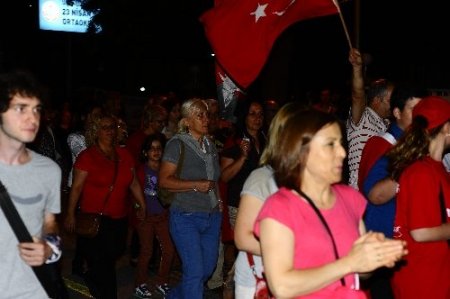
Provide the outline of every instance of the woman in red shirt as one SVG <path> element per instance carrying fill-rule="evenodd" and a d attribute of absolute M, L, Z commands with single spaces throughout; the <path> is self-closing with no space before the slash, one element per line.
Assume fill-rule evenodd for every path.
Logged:
<path fill-rule="evenodd" d="M 70 194 L 67 215 L 65 222 L 65 227 L 69 232 L 73 232 L 76 224 L 75 213 L 78 204 L 81 212 L 102 214 L 100 229 L 96 237 L 92 238 L 78 238 L 80 248 L 86 258 L 88 269 L 85 279 L 91 293 L 96 299 L 117 299 L 117 286 L 115 270 L 115 261 L 124 252 L 126 243 L 128 202 L 127 194 L 130 190 L 136 199 L 138 218 L 143 219 L 145 212 L 145 204 L 142 190 L 135 175 L 133 158 L 126 149 L 117 146 L 117 124 L 114 116 L 102 114 L 91 121 L 87 127 L 86 137 L 87 149 L 80 153 L 74 165 L 74 176 Z"/>

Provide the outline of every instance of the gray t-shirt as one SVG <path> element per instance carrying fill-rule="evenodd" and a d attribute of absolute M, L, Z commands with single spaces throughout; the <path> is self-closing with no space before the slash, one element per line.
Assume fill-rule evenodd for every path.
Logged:
<path fill-rule="evenodd" d="M 254 170 L 249 176 L 244 185 L 240 196 L 247 195 L 253 196 L 264 202 L 268 197 L 278 191 L 278 189 L 273 176 L 273 169 L 269 166 L 264 166 Z M 252 287 L 256 285 L 256 281 L 248 262 L 246 251 L 239 251 L 236 261 L 234 278 L 237 285 Z M 263 269 L 261 256 L 253 255 L 256 273 L 261 277 Z"/>
<path fill-rule="evenodd" d="M 0 180 L 6 188 L 18 212 L 25 224 L 31 236 L 41 237 L 43 227 L 44 213 L 51 213 L 56 214 L 60 213 L 60 198 L 61 170 L 57 164 L 48 158 L 29 150 L 32 159 L 27 163 L 22 165 L 8 165 L 0 163 Z M 1 267 L 0 286 L 1 298 L 28 299 L 35 299 L 48 298 L 40 283 L 31 268 L 20 258 L 17 246 L 18 242 L 2 210 L 0 208 L 0 263 Z"/>
<path fill-rule="evenodd" d="M 205 152 L 203 152 L 197 142 L 185 143 L 184 158 L 180 175 L 180 179 L 185 180 L 201 180 L 206 179 L 218 181 L 220 174 L 220 167 L 218 159 L 218 154 L 214 144 L 210 140 L 205 138 Z M 191 191 L 175 193 L 175 197 L 171 205 L 171 209 L 180 210 L 186 212 L 210 212 L 218 210 L 218 185 L 213 192 L 205 193 Z M 185 142 L 180 140 L 181 136 L 178 134 L 169 140 L 165 147 L 162 161 L 166 161 L 177 165 L 180 155 L 180 142 Z M 183 136 L 184 140 L 190 137 Z M 208 178 L 208 168 L 210 173 Z"/>

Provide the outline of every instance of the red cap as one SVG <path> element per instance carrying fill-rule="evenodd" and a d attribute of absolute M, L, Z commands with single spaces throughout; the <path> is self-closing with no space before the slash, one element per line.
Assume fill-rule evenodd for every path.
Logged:
<path fill-rule="evenodd" d="M 427 129 L 430 130 L 435 128 L 441 125 L 450 120 L 450 103 L 449 101 L 437 96 L 429 96 L 422 99 L 413 109 L 413 118 L 420 115 L 426 118 L 428 122 Z"/>

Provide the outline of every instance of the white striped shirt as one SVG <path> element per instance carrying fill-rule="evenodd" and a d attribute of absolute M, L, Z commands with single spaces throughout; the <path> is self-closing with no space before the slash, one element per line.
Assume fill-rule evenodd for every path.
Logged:
<path fill-rule="evenodd" d="M 376 112 L 369 107 L 366 107 L 358 124 L 353 123 L 351 115 L 351 110 L 346 124 L 348 145 L 348 161 L 350 174 L 349 179 L 349 185 L 358 190 L 358 175 L 359 165 L 363 149 L 368 139 L 375 135 L 386 132 L 389 123 L 378 115 Z"/>

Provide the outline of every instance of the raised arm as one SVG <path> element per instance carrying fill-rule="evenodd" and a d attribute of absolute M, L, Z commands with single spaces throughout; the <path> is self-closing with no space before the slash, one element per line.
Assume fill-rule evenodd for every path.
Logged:
<path fill-rule="evenodd" d="M 352 93 L 351 100 L 352 98 L 351 111 L 351 116 L 353 124 L 358 124 L 361 118 L 366 105 L 364 86 L 363 66 L 363 62 L 361 54 L 358 49 L 354 48 L 350 50 L 349 56 L 349 60 L 352 65 Z"/>

